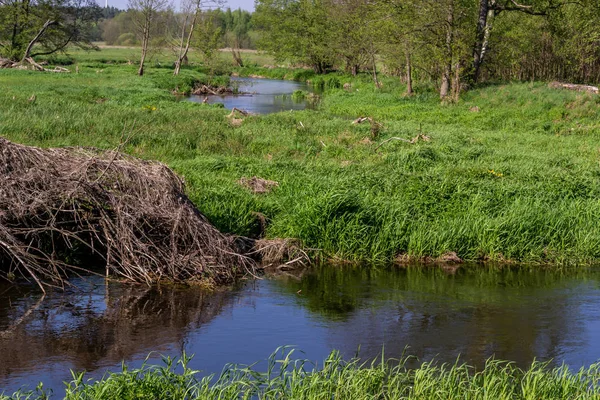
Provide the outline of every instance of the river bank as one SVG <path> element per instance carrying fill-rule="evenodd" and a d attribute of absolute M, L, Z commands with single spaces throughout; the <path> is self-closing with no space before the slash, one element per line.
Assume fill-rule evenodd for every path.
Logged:
<path fill-rule="evenodd" d="M 521 369 L 508 362 L 490 359 L 480 371 L 458 361 L 453 364 L 425 363 L 416 369 L 407 369 L 404 364 L 411 358 L 401 358 L 396 366 L 383 363 L 364 364 L 359 360 L 343 361 L 337 352 L 333 352 L 321 365 L 313 365 L 308 361 L 294 358 L 293 351 L 283 349 L 275 352 L 268 360 L 268 372 L 264 373 L 253 370 L 252 366 L 225 366 L 223 371 L 218 377 L 212 376 L 202 379 L 196 377 L 198 372 L 188 367 L 189 357 L 183 356 L 180 360 L 167 358 L 162 365 L 143 365 L 139 368 L 128 369 L 125 365 L 122 372 L 111 374 L 96 382 L 86 382 L 84 374 L 74 374 L 72 382 L 67 382 L 65 400 L 102 399 L 204 399 L 243 398 L 312 400 L 321 399 L 421 399 L 426 400 L 434 398 L 457 399 L 483 399 L 487 398 L 519 400 L 534 399 L 596 399 L 600 394 L 598 382 L 600 378 L 599 363 L 573 372 L 566 366 L 550 368 L 545 363 L 535 362 L 528 368 Z M 46 399 L 46 393 L 41 389 L 34 393 L 17 393 L 11 396 L 0 395 L 1 400 L 36 399 Z"/>
<path fill-rule="evenodd" d="M 462 260 L 539 263 L 594 263 L 600 261 L 600 229 L 597 225 L 600 191 L 598 158 L 600 105 L 597 96 L 550 89 L 543 82 L 489 85 L 466 93 L 458 104 L 440 104 L 434 91 L 426 86 L 416 88 L 417 96 L 405 97 L 398 79 L 381 77 L 383 87 L 376 90 L 369 76 L 349 77 L 332 74 L 318 109 L 247 117 L 232 122 L 228 111 L 214 106 L 179 101 L 170 91 L 198 78 L 192 69 L 174 80 L 167 68 L 150 68 L 146 77 L 135 77 L 135 66 L 104 64 L 80 64 L 78 74 L 42 74 L 25 71 L 0 71 L 0 84 L 5 89 L 0 96 L 0 136 L 21 143 L 45 146 L 92 146 L 108 149 L 119 147 L 124 131 L 132 137 L 123 147 L 125 152 L 139 157 L 164 161 L 185 179 L 190 198 L 220 231 L 251 237 L 296 238 L 306 247 L 319 250 L 320 257 L 340 260 L 389 262 L 393 260 L 434 259 L 453 252 Z M 267 193 L 256 194 L 239 183 L 241 179 L 255 176 L 279 184 Z M 351 124 L 357 117 L 370 117 L 381 126 L 374 130 L 371 124 Z M 421 134 L 429 140 L 412 140 Z"/>

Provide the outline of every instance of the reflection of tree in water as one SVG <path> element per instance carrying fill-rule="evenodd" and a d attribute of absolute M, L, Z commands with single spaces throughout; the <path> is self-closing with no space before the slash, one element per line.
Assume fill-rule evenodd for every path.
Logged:
<path fill-rule="evenodd" d="M 288 280 L 284 285 L 294 292 L 301 290 L 298 301 L 315 314 L 330 321 L 329 339 L 332 346 L 351 354 L 360 344 L 362 356 L 371 357 L 381 352 L 384 342 L 386 354 L 392 357 L 398 357 L 408 345 L 410 353 L 426 359 L 434 357 L 446 361 L 453 361 L 460 354 L 469 362 L 479 365 L 491 355 L 523 364 L 529 363 L 534 357 L 562 361 L 564 346 L 585 345 L 578 320 L 584 317 L 581 310 L 582 298 L 578 297 L 578 287 L 591 283 L 595 286 L 600 274 L 589 270 L 563 271 L 535 268 L 508 269 L 475 267 L 446 270 L 439 268 L 359 268 L 322 266 L 299 281 Z"/>
<path fill-rule="evenodd" d="M 50 293 L 36 309 L 40 294 L 20 288 L 0 289 L 0 328 L 3 332 L 0 336 L 0 376 L 7 376 L 11 371 L 27 369 L 44 360 L 51 358 L 71 361 L 75 370 L 93 370 L 102 365 L 111 365 L 140 354 L 145 355 L 152 351 L 160 351 L 173 346 L 182 347 L 184 338 L 188 331 L 212 320 L 229 302 L 231 295 L 225 292 L 210 294 L 196 288 L 179 289 L 115 284 L 104 285 L 103 281 L 95 279 L 79 286 L 81 290 L 67 287 L 66 293 Z M 33 309 L 30 316 L 15 326 L 21 316 Z"/>

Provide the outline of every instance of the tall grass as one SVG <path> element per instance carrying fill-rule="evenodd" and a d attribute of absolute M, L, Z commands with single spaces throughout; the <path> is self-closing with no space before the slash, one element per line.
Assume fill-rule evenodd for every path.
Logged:
<path fill-rule="evenodd" d="M 125 135 L 132 134 L 123 149 L 133 155 L 165 162 L 186 178 L 190 197 L 220 230 L 248 236 L 297 237 L 308 247 L 322 250 L 323 256 L 355 260 L 388 261 L 402 254 L 405 258 L 436 257 L 454 250 L 462 259 L 554 263 L 591 263 L 600 261 L 600 156 L 600 97 L 551 89 L 542 83 L 516 83 L 484 86 L 466 93 L 458 104 L 443 105 L 429 86 L 417 86 L 417 96 L 403 97 L 404 86 L 394 78 L 382 77 L 383 88 L 377 90 L 368 76 L 352 77 L 334 74 L 320 78 L 326 91 L 318 111 L 286 112 L 245 118 L 241 126 L 232 126 L 224 108 L 182 101 L 171 94 L 169 90 L 208 75 L 190 68 L 174 81 L 169 68 L 149 68 L 146 77 L 135 77 L 135 66 L 106 64 L 101 67 L 81 64 L 80 74 L 43 74 L 24 71 L 0 71 L 0 135 L 17 142 L 45 146 L 81 145 L 115 149 Z M 271 194 L 254 195 L 237 183 L 240 178 L 255 175 L 281 183 Z M 384 126 L 374 137 L 369 124 L 350 124 L 358 116 L 371 116 Z M 380 144 L 391 137 L 412 138 L 421 133 L 432 139 L 412 144 L 396 140 Z M 263 233 L 259 214 L 266 216 L 267 226 Z"/>
<path fill-rule="evenodd" d="M 86 380 L 84 374 L 73 373 L 73 380 L 65 384 L 66 400 L 132 399 L 265 399 L 304 399 L 308 400 L 327 399 L 492 399 L 496 400 L 509 399 L 596 399 L 600 397 L 600 363 L 574 371 L 564 365 L 552 368 L 546 363 L 534 361 L 529 368 L 521 369 L 508 362 L 490 359 L 480 371 L 458 361 L 453 364 L 423 363 L 417 368 L 407 368 L 410 356 L 391 363 L 377 361 L 365 363 L 356 358 L 345 362 L 335 350 L 319 366 L 293 357 L 293 350 L 280 348 L 268 358 L 266 369 L 262 372 L 255 366 L 227 365 L 218 376 L 199 377 L 199 372 L 188 368 L 189 357 L 184 356 L 178 360 L 164 358 L 164 365 L 144 365 L 133 370 L 124 365 L 121 372 L 109 373 L 97 381 Z M 44 399 L 47 394 L 40 385 L 36 392 L 0 395 L 0 399 Z"/>

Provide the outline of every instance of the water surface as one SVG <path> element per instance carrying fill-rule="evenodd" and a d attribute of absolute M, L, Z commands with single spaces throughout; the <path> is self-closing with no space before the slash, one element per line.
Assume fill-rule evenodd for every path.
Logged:
<path fill-rule="evenodd" d="M 206 97 L 208 104 L 218 103 L 222 103 L 226 109 L 231 109 L 236 108 L 256 114 L 265 114 L 283 111 L 294 110 L 304 110 L 308 105 L 305 100 L 294 100 L 291 95 L 297 90 L 312 91 L 310 86 L 304 83 L 284 80 L 280 80 L 256 78 L 241 78 L 233 77 L 231 80 L 232 85 L 238 89 L 241 94 L 215 95 L 193 95 L 189 97 L 190 101 L 202 103 Z"/>
<path fill-rule="evenodd" d="M 226 363 L 251 363 L 264 359 L 279 345 L 293 345 L 301 351 L 297 356 L 320 362 L 332 349 L 339 349 L 345 357 L 352 357 L 360 346 L 360 355 L 365 358 L 377 357 L 385 345 L 386 357 L 399 357 L 406 350 L 424 360 L 454 361 L 459 354 L 468 363 L 480 366 L 491 356 L 511 360 L 524 367 L 535 358 L 568 364 L 575 368 L 600 360 L 600 270 L 558 271 L 534 269 L 483 269 L 479 267 L 454 270 L 381 267 L 349 268 L 321 266 L 298 277 L 292 275 L 249 282 L 234 290 L 209 294 L 198 289 L 162 288 L 108 283 L 100 278 L 79 279 L 64 292 L 55 291 L 43 297 L 34 287 L 0 287 L 0 377 L 0 389 L 11 392 L 24 385 L 32 387 L 39 381 L 61 393 L 62 382 L 70 379 L 69 369 L 89 371 L 90 377 L 99 377 L 107 370 L 119 370 L 121 359 L 138 366 L 152 350 L 165 355 L 196 354 L 190 366 L 207 374 L 220 372 Z M 155 352 L 150 359 L 159 362 L 160 356 Z"/>

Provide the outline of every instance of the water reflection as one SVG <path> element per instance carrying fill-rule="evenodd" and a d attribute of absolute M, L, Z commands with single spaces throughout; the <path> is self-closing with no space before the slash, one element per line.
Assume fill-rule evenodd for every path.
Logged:
<path fill-rule="evenodd" d="M 410 346 L 410 353 L 425 359 L 437 358 L 446 361 L 453 361 L 459 353 L 472 364 L 481 365 L 486 358 L 493 356 L 526 365 L 535 358 L 564 360 L 575 366 L 591 363 L 600 359 L 600 295 L 597 270 L 576 273 L 534 269 L 504 270 L 460 269 L 452 273 L 439 269 L 412 269 L 391 271 L 387 269 L 321 268 L 317 274 L 312 274 L 299 282 L 287 282 L 291 293 L 300 290 L 303 295 L 298 302 L 329 323 L 328 337 L 332 344 L 348 353 L 361 346 L 361 352 L 367 356 L 377 355 L 384 342 L 387 354 L 394 356 L 400 355 L 406 346 Z"/>
<path fill-rule="evenodd" d="M 232 78 L 232 84 L 243 94 L 229 95 L 217 95 L 201 96 L 193 95 L 189 97 L 190 101 L 201 103 L 206 100 L 209 104 L 218 103 L 222 103 L 226 109 L 230 109 L 237 108 L 257 114 L 265 114 L 283 111 L 294 110 L 302 110 L 312 105 L 303 99 L 299 100 L 293 98 L 292 95 L 295 91 L 300 90 L 308 92 L 312 91 L 310 86 L 306 84 L 292 81 L 255 78 Z"/>
<path fill-rule="evenodd" d="M 561 271 L 533 269 L 485 269 L 481 267 L 446 270 L 431 268 L 347 268 L 319 266 L 299 278 L 293 276 L 250 282 L 234 291 L 209 294 L 198 289 L 156 288 L 104 283 L 100 278 L 77 281 L 78 289 L 70 288 L 64 293 L 51 293 L 39 304 L 40 295 L 35 288 L 0 288 L 0 359 L 0 387 L 10 391 L 24 384 L 35 385 L 39 380 L 56 389 L 70 377 L 68 369 L 87 370 L 97 377 L 107 368 L 116 370 L 122 359 L 138 363 L 152 350 L 177 357 L 183 350 L 196 355 L 190 367 L 209 373 L 219 372 L 226 362 L 251 363 L 265 358 L 279 345 L 296 345 L 310 360 L 321 360 L 333 349 L 338 349 L 348 358 L 360 347 L 361 357 L 378 357 L 384 345 L 386 356 L 398 358 L 409 345 L 409 352 L 424 360 L 433 358 L 453 362 L 459 354 L 472 364 L 481 365 L 489 356 L 512 360 L 521 365 L 529 364 L 534 358 L 564 361 L 575 367 L 597 361 L 600 353 L 600 270 Z"/>
<path fill-rule="evenodd" d="M 175 289 L 106 283 L 101 278 L 76 279 L 73 287 L 68 287 L 64 293 L 56 291 L 43 297 L 36 288 L 18 287 L 0 287 L 0 388 L 9 387 L 13 390 L 23 384 L 34 384 L 41 380 L 49 380 L 56 384 L 70 377 L 68 369 L 93 371 L 109 366 L 118 365 L 123 359 L 128 360 L 145 357 L 151 351 L 180 354 L 184 348 L 184 339 L 190 330 L 198 329 L 220 313 L 233 295 L 227 292 L 210 294 L 197 289 L 179 290 Z M 55 371 L 55 364 L 60 364 L 62 370 Z"/>

